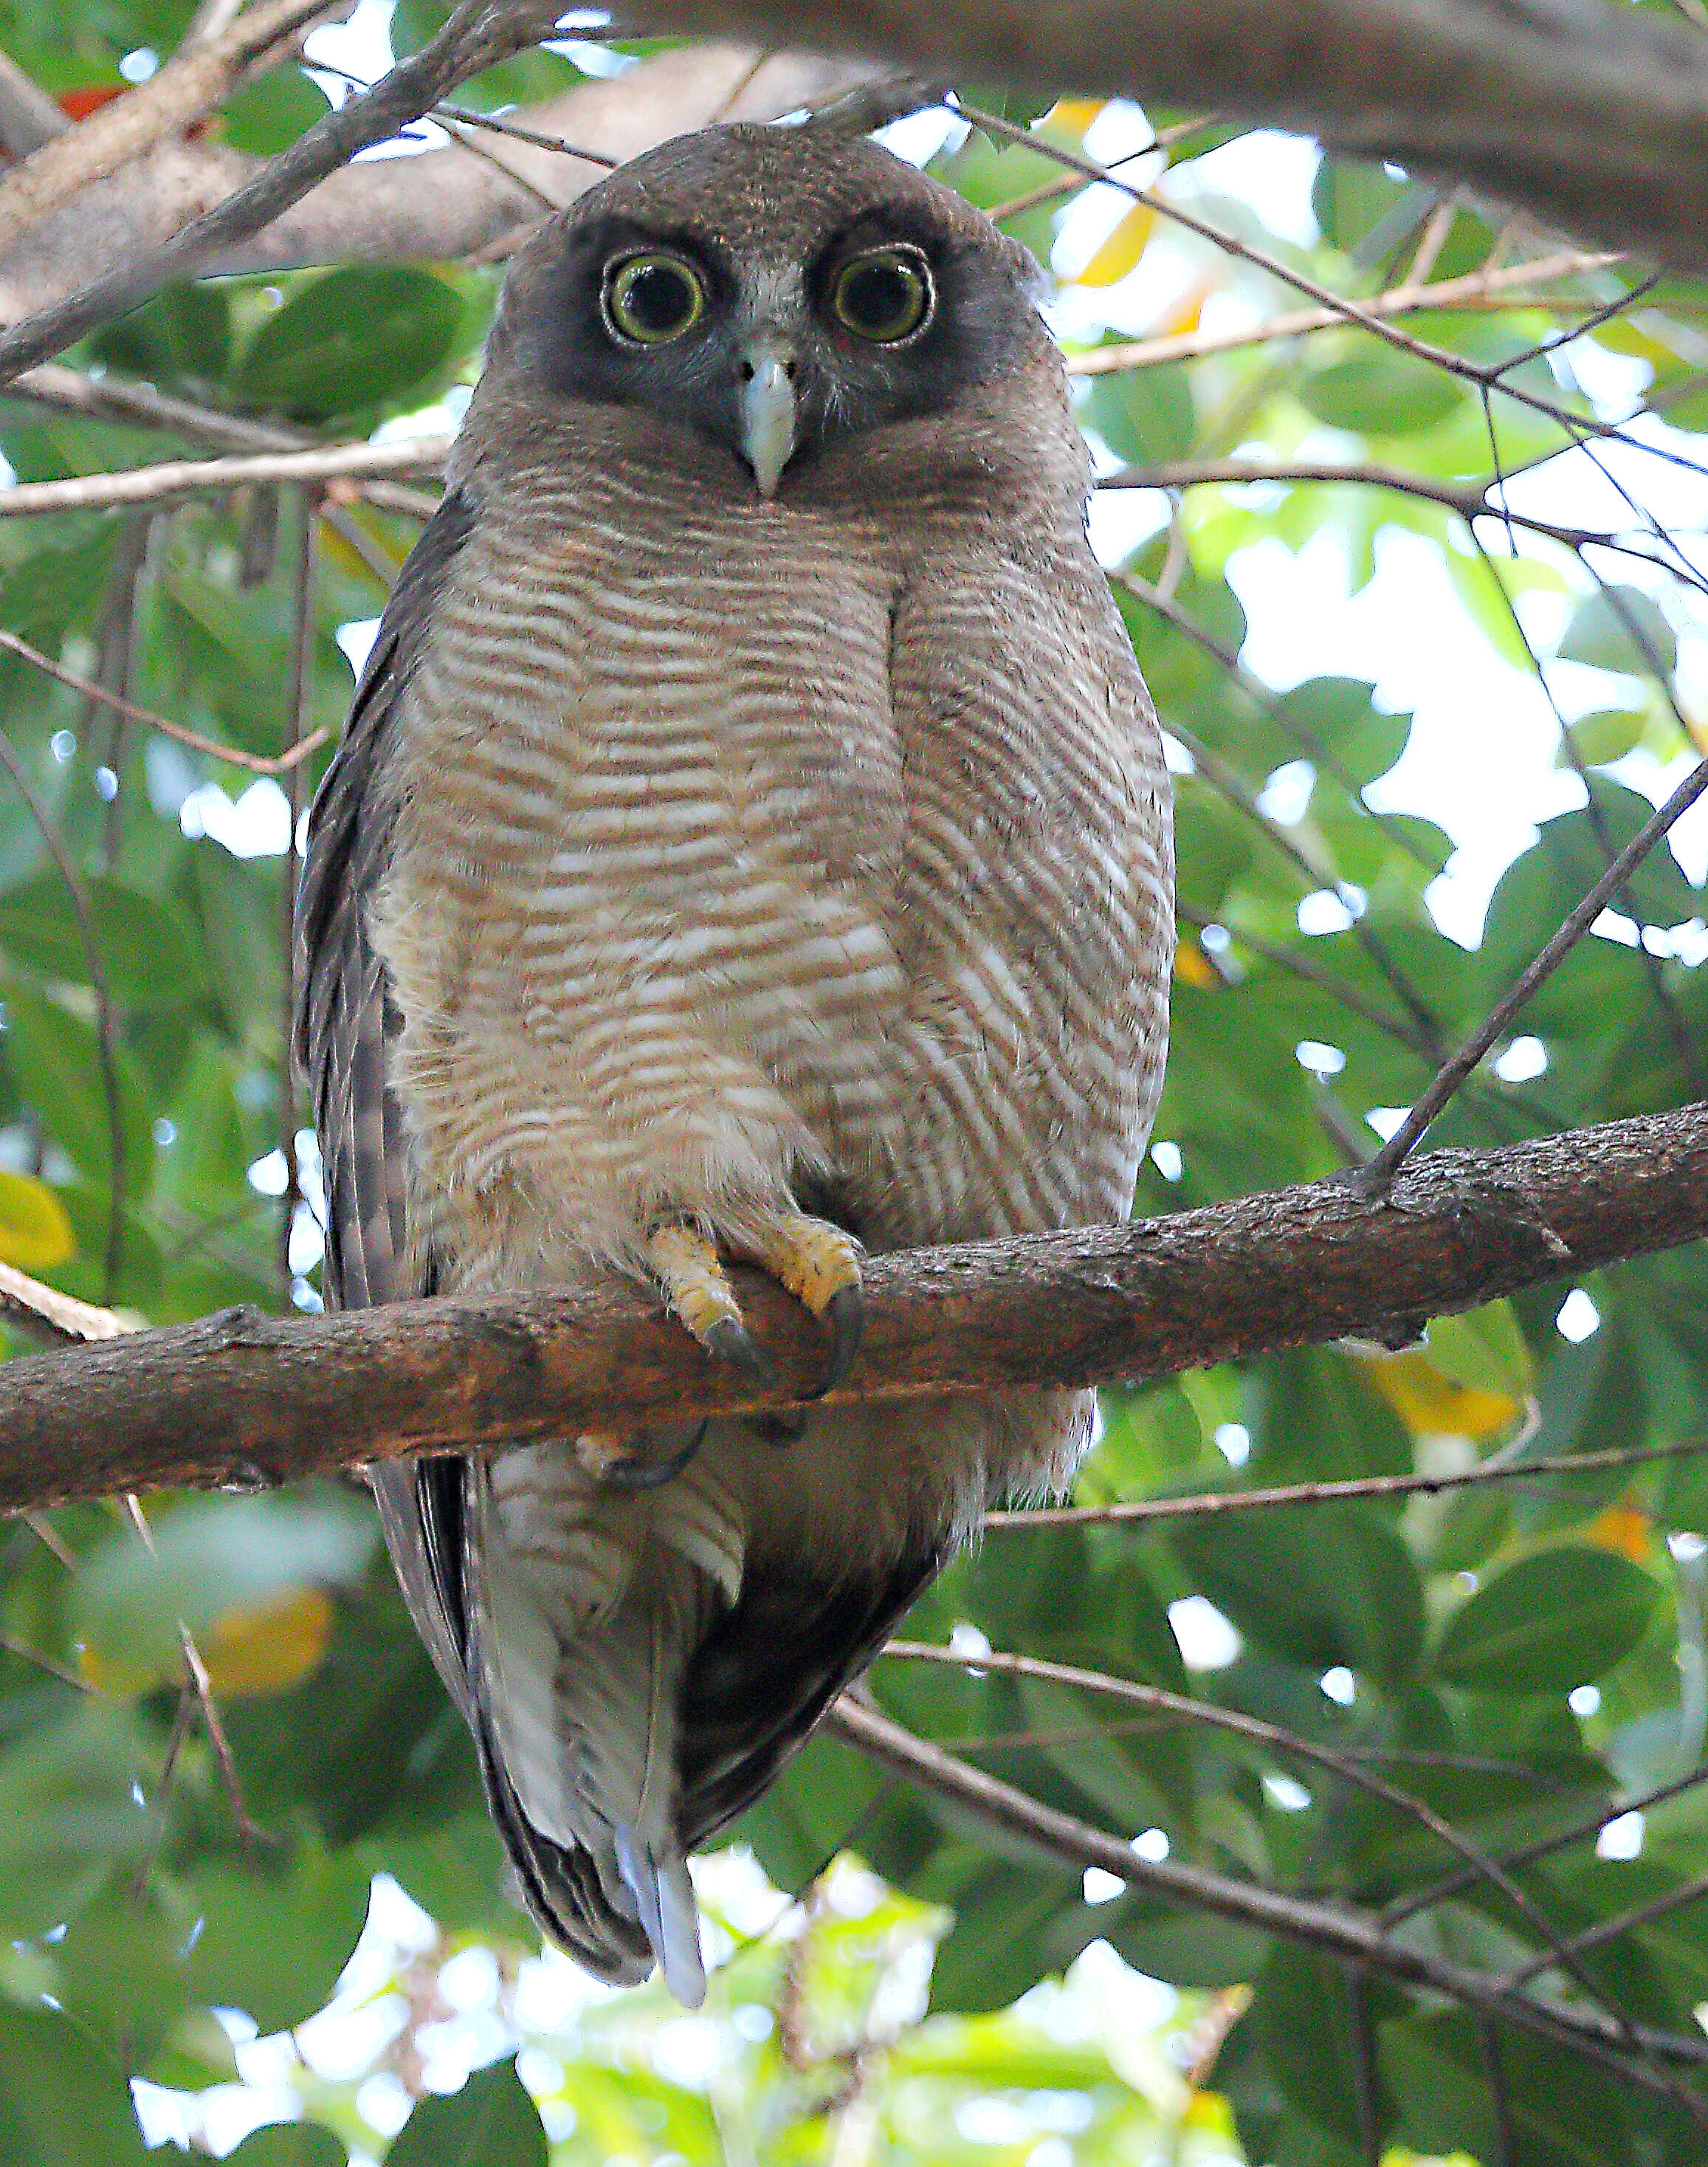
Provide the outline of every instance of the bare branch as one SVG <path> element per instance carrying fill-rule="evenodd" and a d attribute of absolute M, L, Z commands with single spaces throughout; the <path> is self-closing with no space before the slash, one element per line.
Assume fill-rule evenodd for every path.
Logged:
<path fill-rule="evenodd" d="M 625 160 L 673 135 L 706 125 L 728 103 L 730 118 L 759 120 L 819 103 L 870 77 L 870 67 L 782 51 L 759 60 L 752 47 L 716 46 L 662 51 L 612 80 L 590 81 L 510 117 L 479 157 L 463 141 L 405 158 L 370 159 L 335 172 L 256 233 L 222 244 L 203 268 L 219 273 L 348 261 L 450 260 L 493 249 L 538 215 L 541 200 L 565 204 L 602 177 L 606 160 Z M 265 162 L 214 141 L 169 139 L 40 222 L 0 257 L 0 308 L 13 317 L 56 301 L 93 267 L 124 262 L 153 249 L 266 170 Z M 515 133 L 517 128 L 590 155 L 574 156 Z"/>
<path fill-rule="evenodd" d="M 1106 1504 L 1035 1508 L 987 1513 L 981 1524 L 989 1530 L 1023 1529 L 1050 1526 L 1140 1523 L 1186 1518 L 1219 1517 L 1229 1513 L 1312 1505 L 1349 1499 L 1431 1495 L 1494 1481 L 1541 1481 L 1557 1474 L 1585 1473 L 1699 1456 L 1708 1452 L 1708 1437 L 1652 1446 L 1626 1447 L 1510 1460 L 1498 1459 L 1448 1473 L 1376 1476 L 1114 1502 Z"/>
<path fill-rule="evenodd" d="M 864 1350 L 840 1398 L 887 1399 L 1149 1378 L 1277 1348 L 1415 1329 L 1428 1317 L 1690 1239 L 1708 1228 L 1708 1108 L 1693 1107 L 1484 1152 L 1439 1152 L 1404 1168 L 1389 1200 L 1367 1203 L 1341 1176 L 1143 1224 L 873 1257 L 867 1269 L 870 1315 Z M 816 1390 L 823 1365 L 820 1327 L 762 1274 L 737 1269 L 748 1320 L 777 1358 L 782 1382 L 772 1391 L 707 1358 L 656 1306 L 617 1282 L 597 1292 L 405 1302 L 336 1317 L 278 1318 L 241 1307 L 104 1347 L 0 1364 L 0 1510 L 33 1508 L 128 1488 L 280 1478 L 423 1449 L 456 1449 L 590 1429 L 639 1430 L 667 1409 L 678 1418 L 799 1403 Z"/>
<path fill-rule="evenodd" d="M 844 1693 L 828 1718 L 832 1732 L 929 1792 L 1076 1868 L 1092 1866 L 1192 1908 L 1325 1950 L 1400 1982 L 1434 1991 L 1610 2066 L 1646 2089 L 1674 2096 L 1666 2078 L 1630 2054 L 1621 2027 L 1598 2012 L 1541 2004 L 1504 1990 L 1489 1976 L 1395 1941 L 1351 1906 L 1317 1901 L 1172 1860 L 1144 1860 L 1123 1840 L 1052 1808 L 912 1734 L 861 1700 Z M 1708 2063 L 1708 2039 L 1638 2027 L 1629 2034 L 1641 2053 L 1697 2067 Z"/>
<path fill-rule="evenodd" d="M 1688 808 L 1708 789 L 1708 759 L 1704 759 L 1645 823 L 1478 1029 L 1442 1068 L 1383 1149 L 1354 1179 L 1367 1195 L 1382 1195 L 1401 1163 L 1516 1015 Z"/>
<path fill-rule="evenodd" d="M 10 1265 L 0 1262 L 0 1319 L 20 1335 L 49 1346 L 76 1345 L 112 1338 L 137 1328 L 123 1313 L 84 1303 L 32 1278 Z"/>
<path fill-rule="evenodd" d="M 1208 9 L 1187 0 L 1039 0 L 1025 7 L 962 0 L 921 9 L 904 0 L 648 0 L 624 10 L 627 22 L 693 34 L 747 36 L 876 56 L 928 75 L 1204 107 L 1317 135 L 1333 148 L 1465 182 L 1545 220 L 1687 268 L 1708 265 L 1708 44 L 1694 28 L 1595 0 L 1245 0 Z"/>
<path fill-rule="evenodd" d="M 1466 300 L 1499 293 L 1511 308 L 1549 305 L 1552 297 L 1519 290 L 1609 266 L 1622 260 L 1617 253 L 1569 251 L 1524 263 L 1482 270 L 1455 278 L 1424 284 L 1415 278 L 1379 294 L 1356 299 L 1354 305 L 1362 316 L 1383 319 L 1425 310 L 1462 307 Z M 1066 356 L 1066 366 L 1070 375 L 1092 376 L 1141 368 L 1346 326 L 1346 310 L 1325 306 L 1288 312 L 1254 324 L 1218 330 L 1198 330 L 1092 348 Z"/>
<path fill-rule="evenodd" d="M 291 771 L 325 741 L 329 733 L 323 728 L 299 739 L 279 756 L 256 755 L 212 739 L 116 695 L 93 681 L 52 660 L 13 634 L 0 629 L 0 649 L 13 652 L 35 668 L 115 714 L 161 734 L 185 745 L 258 775 L 276 776 Z"/>
<path fill-rule="evenodd" d="M 329 12 L 335 0 L 265 0 L 218 38 L 198 41 L 176 55 L 152 79 L 99 108 L 76 129 L 57 135 L 0 178 L 0 252 L 3 252 L 25 229 L 90 183 L 132 161 L 158 140 L 205 117 L 224 102 L 249 65 Z"/>
<path fill-rule="evenodd" d="M 347 443 L 297 451 L 239 455 L 194 461 L 167 461 L 126 470 L 0 488 L 0 518 L 161 502 L 249 486 L 325 482 L 341 478 L 358 479 L 404 474 L 439 474 L 453 439 L 444 434 L 379 443 Z"/>
<path fill-rule="evenodd" d="M 1472 1876 L 1486 1881 L 1516 1909 L 1547 1945 L 1543 1955 L 1503 1982 L 1510 1991 L 1555 1963 L 1571 1973 L 1593 1999 L 1600 1999 L 1598 1990 L 1576 1964 L 1573 1947 L 1558 1937 L 1539 1907 L 1505 1868 L 1432 1808 L 1340 1751 L 1243 1713 L 1137 1681 L 1004 1651 L 981 1651 L 976 1661 L 978 1669 L 1054 1683 L 1118 1700 L 1244 1739 L 1293 1761 L 1326 1769 L 1340 1779 L 1411 1818 L 1462 1858 Z M 948 1648 L 895 1639 L 886 1645 L 883 1656 L 965 1670 L 971 1666 L 967 1656 Z"/>
<path fill-rule="evenodd" d="M 13 158 L 23 159 L 68 130 L 71 124 L 59 106 L 9 56 L 0 50 L 0 147 Z"/>
<path fill-rule="evenodd" d="M 459 0 L 442 29 L 420 50 L 397 65 L 376 87 L 318 119 L 285 151 L 269 162 L 252 178 L 148 256 L 119 264 L 91 283 L 0 337 L 0 383 L 59 352 L 84 332 L 127 311 L 174 278 L 188 278 L 205 268 L 221 248 L 247 240 L 364 149 L 387 140 L 423 114 L 454 85 L 547 34 L 559 10 L 554 0 Z"/>

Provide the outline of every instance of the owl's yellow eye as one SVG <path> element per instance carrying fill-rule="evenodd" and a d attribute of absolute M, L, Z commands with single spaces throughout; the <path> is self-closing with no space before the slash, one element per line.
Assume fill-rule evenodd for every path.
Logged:
<path fill-rule="evenodd" d="M 674 254 L 651 252 L 621 258 L 607 266 L 602 297 L 606 321 L 616 336 L 632 345 L 655 346 L 677 340 L 695 326 L 704 312 L 706 299 L 704 281 L 692 266 Z"/>
<path fill-rule="evenodd" d="M 851 258 L 838 272 L 832 292 L 832 307 L 839 323 L 860 337 L 879 344 L 896 344 L 912 336 L 927 323 L 934 307 L 934 290 L 928 265 L 918 250 L 894 246 L 870 251 Z"/>

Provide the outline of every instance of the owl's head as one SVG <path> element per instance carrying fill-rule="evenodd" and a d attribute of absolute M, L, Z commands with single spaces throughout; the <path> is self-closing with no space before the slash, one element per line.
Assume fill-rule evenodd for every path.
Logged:
<path fill-rule="evenodd" d="M 1040 275 L 1035 261 L 955 194 L 873 143 L 796 127 L 727 125 L 677 139 L 621 169 L 546 227 L 512 265 L 489 363 L 565 400 L 647 411 L 733 455 L 765 498 L 833 443 L 901 421 L 949 411 L 981 389 L 1036 360 L 1047 344 L 1035 311 Z"/>

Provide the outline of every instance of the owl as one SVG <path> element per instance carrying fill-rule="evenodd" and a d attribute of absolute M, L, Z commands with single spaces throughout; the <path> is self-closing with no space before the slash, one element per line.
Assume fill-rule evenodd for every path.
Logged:
<path fill-rule="evenodd" d="M 1163 1074 L 1172 925 L 1168 787 L 1155 715 L 1085 532 L 1089 471 L 1027 254 L 953 193 L 872 143 L 804 128 L 729 125 L 677 140 L 621 169 L 546 227 L 514 262 L 441 505 L 400 575 L 312 818 L 299 909 L 299 1056 L 309 1082 L 327 1190 L 326 1298 L 335 1305 L 639 1282 L 718 1360 L 768 1373 L 725 1269 L 735 1258 L 767 1269 L 822 1320 L 827 1386 L 844 1375 L 859 1333 L 863 1253 L 1124 1219 Z M 472 1736 L 521 1899 L 547 1936 L 607 1982 L 663 1977 L 692 2006 L 706 1984 L 688 1857 L 755 1799 L 993 1502 L 1060 1491 L 1090 1440 L 1089 1395 L 1041 1391 L 802 1407 L 788 1417 L 660 1424 L 376 1466 L 371 1478 L 406 1602 Z"/>

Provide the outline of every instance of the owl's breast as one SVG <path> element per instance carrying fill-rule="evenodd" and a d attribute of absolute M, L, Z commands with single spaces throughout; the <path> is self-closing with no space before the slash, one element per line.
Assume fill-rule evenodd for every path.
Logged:
<path fill-rule="evenodd" d="M 906 837 L 902 768 L 886 695 L 891 591 L 880 575 L 789 539 L 679 524 L 668 549 L 583 517 L 566 543 L 540 532 L 491 538 L 444 605 L 411 693 L 405 805 L 378 931 L 405 1023 L 399 1088 L 435 1137 L 434 1157 L 478 1182 L 524 1158 L 550 1186 L 674 1182 L 696 1197 L 711 1184 L 785 1184 L 790 1163 L 824 1158 L 823 1136 L 870 1118 L 893 1094 L 886 1020 L 900 1015 L 904 990 L 891 910 Z"/>

